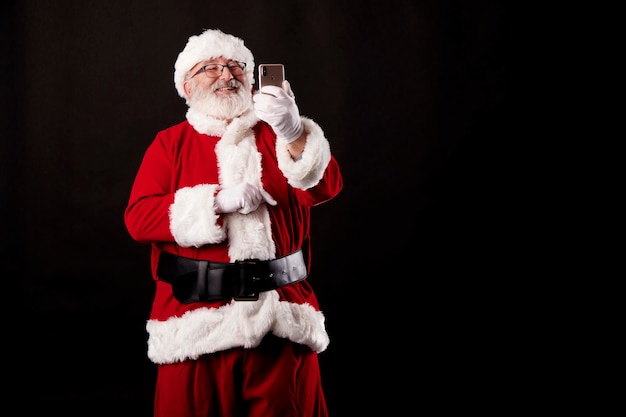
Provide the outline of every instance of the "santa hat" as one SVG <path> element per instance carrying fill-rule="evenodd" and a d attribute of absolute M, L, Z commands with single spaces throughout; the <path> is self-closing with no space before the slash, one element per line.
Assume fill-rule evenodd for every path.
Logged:
<path fill-rule="evenodd" d="M 180 97 L 186 98 L 183 86 L 188 71 L 199 62 L 214 58 L 223 57 L 227 59 L 243 62 L 246 64 L 245 70 L 250 86 L 254 85 L 254 69 L 255 65 L 253 55 L 249 49 L 245 46 L 243 40 L 232 35 L 227 34 L 217 29 L 208 29 L 199 35 L 195 35 L 190 37 L 183 51 L 179 54 L 174 66 L 175 70 L 174 75 L 174 83 Z"/>

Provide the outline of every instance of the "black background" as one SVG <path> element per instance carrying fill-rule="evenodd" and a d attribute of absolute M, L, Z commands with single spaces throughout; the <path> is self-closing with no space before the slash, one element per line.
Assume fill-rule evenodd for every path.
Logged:
<path fill-rule="evenodd" d="M 258 63 L 283 62 L 301 111 L 322 126 L 344 174 L 345 188 L 335 200 L 313 209 L 313 268 L 310 278 L 326 315 L 331 344 L 320 358 L 331 415 L 395 415 L 434 406 L 440 413 L 462 404 L 466 410 L 484 411 L 499 371 L 491 360 L 494 311 L 484 294 L 498 288 L 498 279 L 507 272 L 502 237 L 507 234 L 503 172 L 509 161 L 504 146 L 515 132 L 506 110 L 510 15 L 501 2 L 400 0 L 380 1 L 334 0 L 209 2 L 203 1 L 27 1 L 2 2 L 1 212 L 0 217 L 2 279 L 5 284 L 5 346 L 13 352 L 6 358 L 17 405 L 28 411 L 87 416 L 133 411 L 127 415 L 150 416 L 155 367 L 147 360 L 145 325 L 154 288 L 149 273 L 149 248 L 130 239 L 123 224 L 123 213 L 135 174 L 145 150 L 158 131 L 183 120 L 187 108 L 173 86 L 173 63 L 189 36 L 216 27 L 244 39 Z"/>

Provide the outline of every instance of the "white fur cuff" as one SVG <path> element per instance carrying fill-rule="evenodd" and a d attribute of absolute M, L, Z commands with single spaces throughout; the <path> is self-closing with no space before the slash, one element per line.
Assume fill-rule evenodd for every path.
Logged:
<path fill-rule="evenodd" d="M 307 141 L 303 152 L 297 160 L 293 160 L 287 149 L 287 145 L 285 140 L 277 137 L 276 148 L 278 163 L 279 167 L 291 186 L 305 190 L 314 186 L 320 181 L 331 158 L 330 146 L 320 126 L 310 119 L 302 116 L 302 121 L 307 137 Z"/>
<path fill-rule="evenodd" d="M 180 188 L 175 194 L 175 199 L 169 210 L 170 226 L 170 230 L 175 240 L 180 246 L 187 247 L 199 247 L 205 244 L 222 242 L 225 239 L 226 235 L 222 227 L 217 223 L 218 217 L 215 211 L 214 202 L 214 196 L 218 186 L 207 184 L 202 184 L 191 187 Z"/>

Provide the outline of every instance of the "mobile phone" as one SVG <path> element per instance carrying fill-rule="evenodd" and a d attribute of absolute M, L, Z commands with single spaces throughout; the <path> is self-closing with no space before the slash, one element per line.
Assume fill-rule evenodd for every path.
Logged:
<path fill-rule="evenodd" d="M 259 64 L 258 69 L 259 90 L 263 87 L 268 85 L 272 85 L 277 86 L 282 88 L 282 83 L 285 78 L 285 72 L 283 64 Z"/>

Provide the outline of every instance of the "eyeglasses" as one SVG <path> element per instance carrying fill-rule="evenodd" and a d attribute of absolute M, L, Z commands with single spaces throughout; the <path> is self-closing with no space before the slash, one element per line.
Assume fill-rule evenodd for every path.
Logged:
<path fill-rule="evenodd" d="M 211 63 L 203 66 L 198 69 L 190 78 L 192 78 L 201 73 L 203 73 L 209 78 L 216 78 L 221 76 L 223 72 L 224 68 L 228 68 L 230 72 L 233 76 L 239 76 L 244 74 L 246 63 L 242 62 L 234 61 L 227 64 L 223 64 Z"/>

